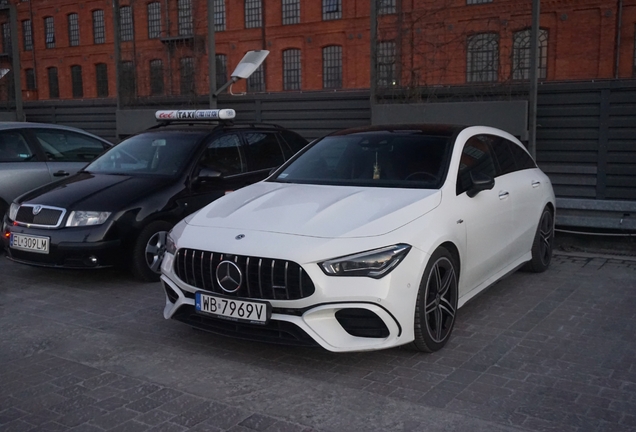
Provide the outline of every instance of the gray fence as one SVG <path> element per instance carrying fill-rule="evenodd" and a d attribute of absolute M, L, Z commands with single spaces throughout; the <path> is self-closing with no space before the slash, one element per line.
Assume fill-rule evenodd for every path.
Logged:
<path fill-rule="evenodd" d="M 539 87 L 537 131 L 537 159 L 539 166 L 551 177 L 558 199 L 559 212 L 557 220 L 560 225 L 620 229 L 636 229 L 636 81 L 610 81 L 597 83 L 544 84 Z M 220 96 L 219 106 L 236 109 L 238 120 L 244 122 L 262 122 L 275 123 L 297 131 L 310 140 L 338 129 L 371 124 L 371 110 L 368 91 L 340 91 L 336 92 L 251 94 L 242 97 Z M 114 141 L 118 139 L 115 100 L 38 102 L 25 104 L 26 120 L 58 123 L 79 127 Z M 207 102 L 203 99 L 193 107 L 191 100 L 183 108 L 205 107 Z M 179 108 L 179 101 L 173 101 L 156 108 Z M 508 94 L 509 99 L 518 99 L 519 95 Z M 445 102 L 441 94 L 436 101 Z"/>
<path fill-rule="evenodd" d="M 636 81 L 609 81 L 597 83 L 575 84 L 545 84 L 540 87 L 538 102 L 537 137 L 537 163 L 550 177 L 557 195 L 559 212 L 557 220 L 561 225 L 583 227 L 636 230 Z"/>

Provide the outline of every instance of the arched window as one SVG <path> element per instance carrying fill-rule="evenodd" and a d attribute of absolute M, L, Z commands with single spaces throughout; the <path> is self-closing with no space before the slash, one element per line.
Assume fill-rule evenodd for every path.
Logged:
<path fill-rule="evenodd" d="M 393 86 L 397 84 L 396 61 L 396 45 L 395 41 L 385 41 L 377 43 L 377 84 L 380 86 Z"/>
<path fill-rule="evenodd" d="M 79 19 L 77 13 L 72 13 L 67 16 L 68 20 L 68 28 L 69 42 L 69 46 L 79 46 L 80 42 L 79 25 Z"/>
<path fill-rule="evenodd" d="M 93 26 L 94 44 L 101 44 L 105 43 L 105 32 L 104 11 L 100 9 L 92 11 L 93 21 Z"/>
<path fill-rule="evenodd" d="M 158 38 L 161 36 L 162 27 L 161 10 L 161 4 L 157 1 L 148 4 L 147 8 L 148 30 L 148 35 L 149 39 Z"/>
<path fill-rule="evenodd" d="M 512 78 L 515 80 L 525 80 L 529 79 L 530 73 L 530 58 L 531 30 L 529 29 L 514 33 L 513 38 L 512 67 Z M 539 31 L 538 44 L 538 79 L 544 79 L 547 77 L 547 55 L 548 31 L 542 29 Z"/>
<path fill-rule="evenodd" d="M 164 94 L 164 77 L 163 64 L 162 60 L 158 59 L 150 60 L 150 85 L 151 95 L 155 96 Z"/>
<path fill-rule="evenodd" d="M 181 36 L 191 36 L 193 33 L 192 0 L 178 0 L 177 4 L 178 14 L 178 34 Z"/>
<path fill-rule="evenodd" d="M 342 46 L 335 46 L 328 46 L 323 48 L 322 52 L 323 74 L 323 88 L 328 89 L 333 89 L 342 88 Z"/>
<path fill-rule="evenodd" d="M 71 68 L 72 90 L 72 94 L 73 98 L 83 98 L 83 86 L 82 67 L 78 65 L 72 65 Z"/>
<path fill-rule="evenodd" d="M 285 25 L 298 24 L 300 21 L 300 0 L 282 0 L 282 6 L 281 4 L 282 14 L 282 24 Z"/>
<path fill-rule="evenodd" d="M 283 51 L 283 90 L 301 90 L 301 50 L 297 49 L 289 49 Z"/>
<path fill-rule="evenodd" d="M 261 0 L 245 0 L 245 28 L 257 28 L 262 26 L 262 5 Z"/>
<path fill-rule="evenodd" d="M 471 36 L 468 40 L 467 53 L 467 82 L 496 82 L 498 79 L 499 55 L 498 34 L 490 33 L 484 33 Z"/>

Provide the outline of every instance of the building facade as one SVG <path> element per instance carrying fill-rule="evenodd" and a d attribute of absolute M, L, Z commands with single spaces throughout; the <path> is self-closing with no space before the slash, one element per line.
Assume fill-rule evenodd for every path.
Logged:
<path fill-rule="evenodd" d="M 208 94 L 207 0 L 119 0 L 119 33 L 115 34 L 113 1 L 109 0 L 15 0 L 17 35 L 12 34 L 8 12 L 0 15 L 3 54 L 0 58 L 0 68 L 11 69 L 11 37 L 18 37 L 23 100 L 114 98 L 116 94 L 115 37 L 119 38 L 121 50 L 120 87 L 123 98 L 132 101 L 174 96 L 189 97 Z M 233 85 L 232 92 L 298 92 L 364 89 L 370 88 L 370 0 L 208 0 L 214 5 L 216 73 L 217 87 L 227 81 L 232 70 L 248 50 L 266 49 L 271 52 L 263 67 L 245 82 Z M 532 0 L 377 0 L 377 84 L 379 88 L 404 88 L 463 85 L 490 86 L 522 82 L 528 79 Z M 636 77 L 636 0 L 543 0 L 541 7 L 539 43 L 539 79 L 546 81 L 586 81 Z"/>

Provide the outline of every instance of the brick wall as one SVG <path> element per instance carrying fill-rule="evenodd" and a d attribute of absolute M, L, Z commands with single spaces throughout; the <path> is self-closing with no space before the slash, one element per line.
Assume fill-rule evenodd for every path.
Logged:
<path fill-rule="evenodd" d="M 499 35 L 499 77 L 502 82 L 510 76 L 513 33 L 531 25 L 531 0 L 495 0 L 491 3 L 467 6 L 465 0 L 430 0 L 414 1 L 396 0 L 403 13 L 380 17 L 379 36 L 381 40 L 397 40 L 402 59 L 400 80 L 404 83 L 417 73 L 419 84 L 466 84 L 466 40 L 469 35 L 488 31 Z M 282 51 L 290 48 L 301 49 L 302 91 L 322 91 L 322 47 L 340 44 L 343 48 L 343 89 L 369 89 L 370 64 L 369 47 L 369 0 L 343 0 L 342 20 L 322 21 L 321 1 L 301 0 L 301 24 L 282 26 L 281 1 L 263 0 L 266 26 L 265 39 L 261 28 L 245 29 L 243 1 L 226 0 L 226 31 L 216 33 L 216 53 L 227 55 L 229 73 L 248 50 L 265 48 L 271 52 L 266 62 L 267 73 L 266 90 L 282 91 Z M 35 68 L 38 90 L 24 95 L 29 99 L 49 99 L 47 68 L 57 66 L 61 99 L 72 99 L 70 66 L 82 65 L 84 98 L 96 98 L 95 63 L 108 64 L 109 96 L 115 97 L 114 37 L 111 0 L 33 0 L 17 2 L 19 47 L 25 88 L 24 69 Z M 547 81 L 588 80 L 614 78 L 617 2 L 612 0 L 542 1 L 541 27 L 549 31 Z M 169 44 L 148 37 L 146 2 L 121 0 L 121 6 L 131 4 L 134 12 L 135 42 L 122 42 L 122 60 L 136 61 L 138 75 L 136 85 L 138 96 L 149 96 L 149 61 L 160 58 L 165 66 L 164 79 L 166 93 L 179 94 L 179 61 L 182 56 L 195 58 L 197 94 L 208 94 L 206 37 L 207 31 L 206 0 L 192 0 L 195 36 L 191 41 Z M 621 34 L 619 78 L 632 77 L 634 61 L 634 32 L 636 20 L 636 0 L 624 0 Z M 163 36 L 177 36 L 177 0 L 161 0 L 163 19 Z M 92 12 L 95 8 L 105 11 L 106 44 L 93 44 Z M 80 24 L 80 47 L 69 47 L 67 17 L 68 13 L 78 13 Z M 45 48 L 44 21 L 45 16 L 53 16 L 55 21 L 56 48 Z M 34 51 L 24 51 L 21 21 L 32 18 Z M 232 91 L 243 91 L 246 84 L 237 82 Z"/>

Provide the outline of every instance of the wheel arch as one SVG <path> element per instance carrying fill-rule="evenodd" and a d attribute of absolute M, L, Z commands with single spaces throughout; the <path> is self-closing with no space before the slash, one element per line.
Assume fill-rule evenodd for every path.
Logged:
<path fill-rule="evenodd" d="M 438 246 L 436 250 L 441 247 L 446 248 L 453 257 L 455 261 L 458 281 L 459 280 L 461 271 L 461 259 L 458 247 L 454 243 L 450 241 L 446 241 Z"/>

